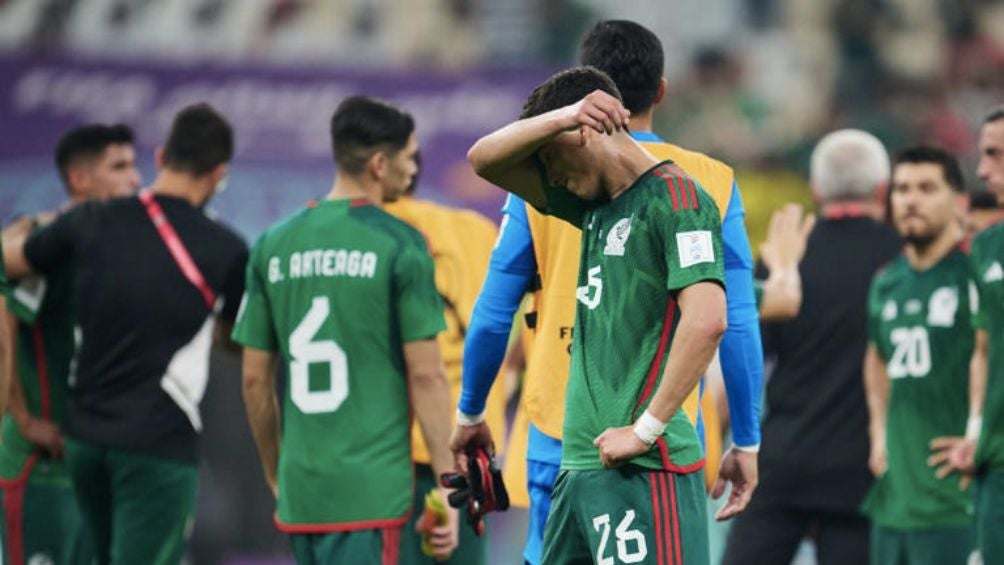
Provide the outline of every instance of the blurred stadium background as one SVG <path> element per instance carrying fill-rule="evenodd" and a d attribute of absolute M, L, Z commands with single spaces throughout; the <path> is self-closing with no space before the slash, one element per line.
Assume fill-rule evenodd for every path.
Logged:
<path fill-rule="evenodd" d="M 934 142 L 960 155 L 971 190 L 980 188 L 974 174 L 976 131 L 984 111 L 1004 99 L 1004 2 L 985 0 L 639 0 L 622 3 L 585 0 L 0 0 L 0 219 L 59 206 L 65 196 L 52 163 L 52 147 L 63 129 L 88 121 L 123 122 L 136 129 L 144 181 L 154 178 L 152 154 L 177 108 L 201 99 L 216 105 L 234 124 L 239 141 L 227 191 L 212 202 L 213 210 L 252 242 L 265 226 L 329 189 L 332 168 L 327 127 L 333 107 L 347 94 L 361 93 L 385 97 L 416 115 L 424 165 L 419 194 L 497 217 L 503 194 L 474 177 L 463 156 L 478 136 L 515 117 L 531 87 L 555 70 L 573 63 L 581 34 L 597 19 L 631 18 L 656 31 L 665 45 L 670 94 L 656 115 L 656 131 L 669 140 L 726 161 L 737 169 L 755 252 L 770 212 L 786 201 L 812 202 L 804 180 L 809 152 L 821 134 L 839 127 L 858 127 L 877 134 L 891 151 L 919 141 Z M 193 563 L 274 563 L 288 556 L 283 537 L 270 526 L 271 504 L 258 467 L 240 399 L 238 359 L 220 353 L 203 409 L 207 420 L 200 505 L 191 551 Z M 496 563 L 517 562 L 524 528 L 520 512 L 499 519 L 494 537 Z"/>

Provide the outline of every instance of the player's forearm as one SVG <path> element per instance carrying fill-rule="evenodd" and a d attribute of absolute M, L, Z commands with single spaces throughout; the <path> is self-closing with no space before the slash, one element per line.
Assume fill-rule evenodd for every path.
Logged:
<path fill-rule="evenodd" d="M 27 427 L 30 414 L 27 408 L 20 380 L 18 376 L 16 355 L 12 352 L 17 351 L 18 327 L 18 320 L 7 310 L 4 314 L 4 325 L 7 331 L 6 340 L 10 348 L 11 353 L 6 366 L 10 366 L 10 381 L 6 387 L 7 395 L 6 411 L 10 414 L 16 426 L 23 431 Z"/>
<path fill-rule="evenodd" d="M 973 440 L 979 435 L 985 397 L 988 374 L 988 333 L 984 330 L 977 330 L 975 336 L 974 350 L 970 362 L 969 401 L 969 421 L 967 425 L 966 436 Z"/>
<path fill-rule="evenodd" d="M 660 383 L 646 411 L 661 422 L 668 422 L 681 406 L 709 365 L 727 325 L 723 298 L 720 308 L 709 308 L 705 311 L 695 311 L 689 314 L 681 306 L 681 318 L 675 333 Z"/>
<path fill-rule="evenodd" d="M 575 126 L 575 122 L 564 115 L 563 109 L 553 111 L 511 123 L 479 139 L 468 151 L 467 157 L 476 173 L 487 180 L 508 190 L 510 187 L 506 186 L 507 174 L 514 168 L 525 165 L 538 149 L 562 132 Z"/>
<path fill-rule="evenodd" d="M 277 479 L 277 475 L 280 441 L 280 422 L 278 401 L 275 390 L 274 377 L 260 373 L 251 373 L 245 372 L 243 383 L 243 396 L 248 420 L 266 479 L 270 484 L 274 484 Z"/>
<path fill-rule="evenodd" d="M 410 371 L 408 376 L 410 384 L 412 407 L 429 451 L 432 466 L 437 475 L 451 471 L 453 467 L 453 456 L 449 448 L 449 440 L 451 429 L 451 412 L 449 387 L 444 371 L 441 367 Z"/>
<path fill-rule="evenodd" d="M 866 352 L 863 370 L 867 407 L 869 414 L 869 432 L 872 442 L 883 440 L 885 436 L 886 417 L 888 402 L 889 384 L 884 362 L 877 352 L 874 344 L 870 344 Z"/>

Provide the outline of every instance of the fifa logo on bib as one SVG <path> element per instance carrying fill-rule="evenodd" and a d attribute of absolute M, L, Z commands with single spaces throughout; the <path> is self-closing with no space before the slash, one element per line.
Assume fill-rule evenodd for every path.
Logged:
<path fill-rule="evenodd" d="M 603 251 L 604 255 L 613 256 L 623 256 L 625 253 L 625 245 L 630 235 L 632 218 L 623 218 L 614 224 L 606 239 L 606 245 Z"/>

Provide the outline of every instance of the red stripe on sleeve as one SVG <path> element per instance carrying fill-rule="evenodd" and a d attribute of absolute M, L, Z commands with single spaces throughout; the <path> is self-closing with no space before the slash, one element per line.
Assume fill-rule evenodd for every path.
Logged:
<path fill-rule="evenodd" d="M 699 210 L 699 204 L 696 189 L 695 183 L 693 179 L 687 176 L 687 181 L 691 203 L 691 208 L 695 210 Z"/>

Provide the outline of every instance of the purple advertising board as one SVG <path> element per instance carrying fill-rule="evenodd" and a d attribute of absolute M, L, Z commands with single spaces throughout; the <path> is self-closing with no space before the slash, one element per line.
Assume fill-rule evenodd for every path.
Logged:
<path fill-rule="evenodd" d="M 422 148 L 423 168 L 420 192 L 429 198 L 475 209 L 495 218 L 504 194 L 475 177 L 464 159 L 466 151 L 476 138 L 516 117 L 530 89 L 549 74 L 543 69 L 477 71 L 460 74 L 441 74 L 413 71 L 377 71 L 237 66 L 192 66 L 110 61 L 0 57 L 0 219 L 7 220 L 12 214 L 56 208 L 65 199 L 51 160 L 54 144 L 65 129 L 88 122 L 126 123 L 135 129 L 144 183 L 154 178 L 152 151 L 163 140 L 175 112 L 186 105 L 204 101 L 216 106 L 232 123 L 237 135 L 237 150 L 231 168 L 228 190 L 212 202 L 214 212 L 252 239 L 271 222 L 330 189 L 333 169 L 328 128 L 332 111 L 347 95 L 362 94 L 379 97 L 399 105 L 414 115 Z"/>

